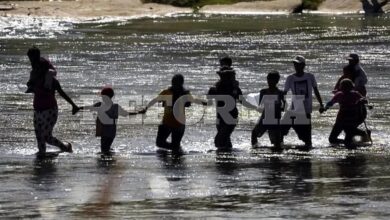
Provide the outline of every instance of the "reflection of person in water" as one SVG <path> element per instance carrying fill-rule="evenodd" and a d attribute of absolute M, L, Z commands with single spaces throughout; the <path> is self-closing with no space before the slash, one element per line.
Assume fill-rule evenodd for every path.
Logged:
<path fill-rule="evenodd" d="M 39 191 L 40 190 L 45 191 L 49 191 L 57 189 L 56 182 L 57 184 L 57 174 L 56 176 L 57 170 L 56 164 L 54 161 L 46 159 L 37 158 L 34 160 L 33 175 L 31 179 L 31 182 L 34 188 L 35 188 Z"/>
<path fill-rule="evenodd" d="M 306 181 L 312 179 L 312 166 L 310 158 L 301 158 L 290 160 L 284 160 L 279 157 L 271 157 L 268 161 L 258 164 L 258 166 L 260 169 L 265 171 L 266 177 L 265 177 L 268 181 L 268 185 L 275 191 L 290 191 L 294 194 L 301 196 L 305 196 L 310 195 L 313 190 L 313 183 Z"/>
<path fill-rule="evenodd" d="M 348 188 L 350 187 L 354 188 L 355 187 L 367 187 L 369 183 L 369 179 L 367 178 L 363 178 L 367 175 L 365 174 L 367 167 L 366 158 L 362 155 L 350 155 L 352 156 L 348 156 L 345 158 L 340 160 L 336 162 L 339 172 L 339 177 L 344 178 L 346 180 L 342 182 L 343 186 Z M 355 193 L 355 190 L 352 191 Z"/>
<path fill-rule="evenodd" d="M 310 195 L 313 190 L 313 183 L 306 181 L 308 179 L 312 179 L 312 166 L 310 158 L 303 158 L 292 162 L 293 172 L 296 177 L 294 178 L 296 178 L 293 189 L 293 193 L 296 194 L 305 196 Z"/>
<path fill-rule="evenodd" d="M 222 153 L 217 153 L 216 156 L 216 168 L 219 173 L 223 175 L 235 175 L 237 170 L 239 166 L 238 165 L 237 158 L 232 153 L 228 152 L 224 152 Z"/>

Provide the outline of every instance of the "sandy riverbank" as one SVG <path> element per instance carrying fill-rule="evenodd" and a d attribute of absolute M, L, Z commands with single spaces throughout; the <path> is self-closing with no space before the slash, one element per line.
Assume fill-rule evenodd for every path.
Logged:
<path fill-rule="evenodd" d="M 0 3 L 5 8 L 11 5 L 15 8 L 12 10 L 4 10 L 0 11 L 0 15 L 5 16 L 19 15 L 40 16 L 69 17 L 85 18 L 108 16 L 123 16 L 127 17 L 136 16 L 160 16 L 169 14 L 186 13 L 192 13 L 194 9 L 188 8 L 182 8 L 159 4 L 144 4 L 139 0 L 77 0 L 75 1 L 12 1 Z M 235 14 L 289 13 L 291 13 L 301 2 L 301 0 L 274 0 L 271 1 L 243 2 L 231 5 L 209 5 L 200 9 L 199 13 Z M 358 13 L 363 11 L 363 7 L 360 0 L 326 0 L 315 13 Z M 385 12 L 390 10 L 390 3 L 384 7 Z"/>
<path fill-rule="evenodd" d="M 15 10 L 9 10 L 0 12 L 3 16 L 6 15 L 12 16 L 13 15 L 47 16 L 62 17 L 88 17 L 115 16 L 122 16 L 126 17 L 135 16 L 156 16 L 179 13 L 191 13 L 193 9 L 187 8 L 180 8 L 167 5 L 157 4 L 144 4 L 139 0 L 78 0 L 76 1 L 49 1 L 42 2 L 32 1 L 11 1 L 6 3 L 14 5 Z"/>

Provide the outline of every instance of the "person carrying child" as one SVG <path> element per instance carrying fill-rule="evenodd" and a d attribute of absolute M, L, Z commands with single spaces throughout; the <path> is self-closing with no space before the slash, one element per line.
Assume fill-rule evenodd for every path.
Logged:
<path fill-rule="evenodd" d="M 80 110 L 88 110 L 97 112 L 96 127 L 96 136 L 101 138 L 101 153 L 104 155 L 110 155 L 112 152 L 111 146 L 116 136 L 117 128 L 117 120 L 119 116 L 125 117 L 129 115 L 135 115 L 140 113 L 144 113 L 144 111 L 130 112 L 126 111 L 119 105 L 113 102 L 112 99 L 114 96 L 114 91 L 111 87 L 106 87 L 101 90 L 102 101 L 96 103 L 91 106 L 86 106 L 80 107 Z"/>
<path fill-rule="evenodd" d="M 260 118 L 258 122 L 252 131 L 251 142 L 253 147 L 257 147 L 258 142 L 257 138 L 262 136 L 267 130 L 268 132 L 269 138 L 275 149 L 281 149 L 282 137 L 280 124 L 281 114 L 284 108 L 286 102 L 284 96 L 284 92 L 278 89 L 277 85 L 280 79 L 280 75 L 278 71 L 273 71 L 267 74 L 267 78 L 268 88 L 262 89 L 260 92 L 259 103 L 259 107 L 262 103 L 264 105 L 264 109 Z"/>
<path fill-rule="evenodd" d="M 359 92 L 364 98 L 367 92 L 366 91 L 365 84 L 363 83 L 362 82 L 365 77 L 360 77 L 363 79 L 357 80 L 356 81 L 357 74 L 355 73 L 356 69 L 357 68 L 353 65 L 349 64 L 343 68 L 343 74 L 338 80 L 334 88 L 333 93 L 335 94 L 340 91 L 341 91 L 341 81 L 345 79 L 350 79 L 352 82 L 357 81 L 361 83 L 361 87 L 356 87 L 356 85 L 355 84 L 354 90 L 358 92 Z M 357 135 L 362 134 L 361 139 L 362 142 L 367 142 L 371 141 L 371 134 L 369 130 L 367 130 L 367 133 L 362 131 L 358 132 Z M 366 104 L 364 105 L 360 105 L 360 107 L 361 113 L 364 117 L 362 121 L 364 121 L 367 115 L 367 107 L 368 101 L 366 98 Z M 339 136 L 342 131 L 342 130 L 339 129 L 334 131 L 333 136 L 335 137 Z M 331 143 L 335 144 L 332 142 L 338 142 L 338 141 L 334 139 L 330 139 Z M 335 133 L 338 131 L 340 133 Z M 365 73 L 362 75 L 365 76 Z"/>
<path fill-rule="evenodd" d="M 38 80 L 40 80 L 43 75 L 44 77 L 44 89 L 50 90 L 52 85 L 52 83 L 55 78 L 57 74 L 57 72 L 55 68 L 50 62 L 48 59 L 41 57 L 41 53 L 39 49 L 34 46 L 28 50 L 27 54 L 31 64 L 32 69 L 30 73 L 29 79 L 27 83 L 27 87 L 28 87 L 25 93 L 32 93 L 34 87 Z"/>
<path fill-rule="evenodd" d="M 238 115 L 237 102 L 239 102 L 246 107 L 257 110 L 257 106 L 255 106 L 246 101 L 242 96 L 243 94 L 239 86 L 239 83 L 236 79 L 236 73 L 231 67 L 232 61 L 230 57 L 225 57 L 220 60 L 221 68 L 217 73 L 220 78 L 218 82 L 208 90 L 208 100 L 216 99 L 217 122 L 216 123 L 217 133 L 214 140 L 215 146 L 218 151 L 231 151 L 232 149 L 231 136 L 237 124 L 238 120 Z"/>
<path fill-rule="evenodd" d="M 51 65 L 41 59 L 40 59 L 37 64 L 35 59 L 40 57 L 36 55 L 40 50 L 30 49 L 28 54 L 30 58 L 33 58 L 32 62 L 33 70 L 33 79 L 29 85 L 28 91 L 34 94 L 33 102 L 34 114 L 34 128 L 39 150 L 37 154 L 38 157 L 44 157 L 46 154 L 46 143 L 59 147 L 63 152 L 73 152 L 72 145 L 69 143 L 64 143 L 52 135 L 53 129 L 56 124 L 58 117 L 58 109 L 57 100 L 55 95 L 56 91 L 72 106 L 72 114 L 75 114 L 79 109 L 77 105 L 72 100 L 63 90 L 58 80 L 52 77 L 51 83 L 47 86 L 46 74 Z"/>
<path fill-rule="evenodd" d="M 352 75 L 351 79 L 355 86 L 355 90 L 359 92 L 362 96 L 366 97 L 367 95 L 366 85 L 368 81 L 367 75 L 365 71 L 362 67 L 360 61 L 359 55 L 355 53 L 351 53 L 347 58 L 349 64 L 347 65 L 351 66 L 351 70 L 350 70 Z"/>
<path fill-rule="evenodd" d="M 357 135 L 364 136 L 366 135 L 364 131 L 357 128 L 363 122 L 365 118 L 365 114 L 362 110 L 363 106 L 366 101 L 362 95 L 354 89 L 354 83 L 349 79 L 343 79 L 340 83 L 340 91 L 335 94 L 331 100 L 327 103 L 325 107 L 321 112 L 322 113 L 326 111 L 336 103 L 339 103 L 340 108 L 337 115 L 336 120 L 329 137 L 329 142 L 333 144 L 343 143 L 347 147 L 353 147 L 353 137 Z M 343 131 L 345 132 L 345 140 L 338 139 L 338 135 Z"/>
<path fill-rule="evenodd" d="M 182 154 L 181 141 L 184 135 L 186 119 L 185 112 L 185 107 L 190 107 L 191 103 L 194 103 L 203 105 L 207 105 L 207 102 L 200 99 L 195 98 L 191 95 L 190 91 L 185 89 L 184 84 L 184 78 L 182 74 L 177 74 L 172 77 L 171 86 L 159 93 L 159 95 L 150 101 L 147 105 L 144 110 L 145 112 L 152 106 L 158 102 L 163 102 L 164 112 L 162 123 L 158 127 L 156 142 L 157 147 L 164 149 L 171 150 L 173 154 Z M 171 142 L 167 142 L 167 138 L 171 135 Z"/>

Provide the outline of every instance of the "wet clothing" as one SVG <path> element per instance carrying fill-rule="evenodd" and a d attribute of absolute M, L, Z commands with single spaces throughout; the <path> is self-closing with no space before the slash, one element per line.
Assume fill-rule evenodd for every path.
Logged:
<path fill-rule="evenodd" d="M 163 124 L 160 124 L 158 128 L 157 136 L 156 141 L 156 145 L 157 147 L 166 149 L 174 151 L 180 151 L 181 149 L 181 141 L 184 135 L 185 128 L 185 124 L 178 127 L 176 126 L 174 127 Z M 167 137 L 168 139 L 169 135 L 171 135 L 171 143 L 167 142 Z"/>
<path fill-rule="evenodd" d="M 305 146 L 311 146 L 312 143 L 311 138 L 312 127 L 311 123 L 312 103 L 312 96 L 313 88 L 317 88 L 317 83 L 315 78 L 313 74 L 309 73 L 304 73 L 303 76 L 298 76 L 295 74 L 289 75 L 286 80 L 285 85 L 284 92 L 286 93 L 291 89 L 293 97 L 293 104 L 294 102 L 298 103 L 303 102 L 303 110 L 301 106 L 294 106 L 294 104 L 291 105 L 291 109 L 296 113 L 301 114 L 309 120 L 307 124 L 291 124 L 283 125 L 283 129 L 282 134 L 284 136 L 288 134 L 290 128 L 293 128 L 297 134 L 299 139 L 305 142 Z M 285 114 L 286 118 L 290 114 Z"/>
<path fill-rule="evenodd" d="M 66 148 L 65 144 L 53 136 L 52 133 L 54 127 L 57 121 L 58 117 L 58 109 L 56 108 L 50 108 L 52 109 L 38 110 L 34 110 L 34 129 L 38 145 L 39 153 L 42 154 L 46 153 L 46 143 L 50 144 L 51 145 L 59 147 L 62 150 L 66 150 Z"/>
<path fill-rule="evenodd" d="M 366 73 L 359 63 L 358 64 L 354 66 L 353 81 L 355 85 L 355 88 L 361 95 L 366 96 L 367 93 L 366 89 L 366 85 L 368 81 Z"/>
<path fill-rule="evenodd" d="M 184 135 L 186 118 L 185 113 L 185 108 L 190 106 L 193 98 L 189 91 L 182 88 L 175 88 L 171 87 L 159 93 L 160 101 L 164 102 L 163 103 L 164 109 L 164 113 L 162 123 L 163 124 L 159 125 L 156 139 L 156 146 L 160 148 L 171 150 L 177 152 L 181 150 L 181 141 Z M 171 135 L 171 142 L 167 142 L 167 138 Z"/>
<path fill-rule="evenodd" d="M 57 72 L 55 68 L 51 63 L 50 61 L 42 57 L 41 57 L 38 63 L 33 68 L 30 72 L 30 76 L 27 85 L 28 88 L 26 92 L 33 92 L 33 88 L 36 84 L 37 82 L 40 78 L 44 78 L 44 88 L 47 89 L 52 89 L 52 83 L 55 78 L 57 74 Z"/>
<path fill-rule="evenodd" d="M 336 121 L 332 129 L 329 139 L 329 143 L 336 143 L 340 142 L 338 138 L 339 135 L 343 130 L 345 133 L 344 145 L 349 145 L 353 142 L 353 137 L 357 135 L 364 136 L 365 132 L 357 128 L 364 120 L 366 116 L 364 112 L 364 106 L 361 102 L 363 96 L 356 91 L 346 92 L 342 92 L 340 91 L 335 94 L 331 101 L 328 102 L 326 106 L 329 107 L 333 106 L 335 103 L 339 103 L 339 111 L 337 115 Z"/>
<path fill-rule="evenodd" d="M 217 123 L 216 127 L 217 129 L 217 133 L 214 140 L 214 143 L 217 149 L 223 151 L 230 151 L 233 147 L 231 140 L 231 136 L 236 126 L 236 124 L 228 124 L 224 122 L 226 121 L 220 120 Z"/>
<path fill-rule="evenodd" d="M 292 91 L 293 99 L 303 99 L 304 107 L 304 109 L 297 109 L 301 106 L 293 106 L 292 104 L 292 109 L 293 109 L 302 113 L 311 114 L 312 112 L 312 94 L 313 88 L 317 87 L 317 83 L 315 78 L 313 74 L 309 73 L 305 73 L 300 77 L 295 74 L 289 75 L 286 80 L 285 85 L 284 92 L 286 93 L 290 90 Z"/>
<path fill-rule="evenodd" d="M 284 92 L 278 89 L 274 90 L 274 91 L 268 88 L 260 90 L 259 105 L 264 104 L 264 109 L 260 118 L 254 129 L 252 131 L 251 141 L 252 145 L 258 144 L 257 138 L 262 136 L 267 130 L 272 144 L 278 144 L 282 142 L 281 137 L 281 129 L 280 124 L 281 114 L 285 105 Z M 275 124 L 270 124 L 264 121 L 264 119 L 266 116 L 266 109 L 275 109 L 273 114 L 278 123 Z"/>
<path fill-rule="evenodd" d="M 210 88 L 208 94 L 209 98 L 216 98 L 217 103 L 217 107 L 221 108 L 225 106 L 225 101 L 221 99 L 218 98 L 218 96 L 227 96 L 231 98 L 234 103 L 233 102 L 234 106 L 233 109 L 228 112 L 234 119 L 238 119 L 238 114 L 237 103 L 239 100 L 240 96 L 242 96 L 242 92 L 239 86 L 239 85 L 238 81 L 229 82 L 223 81 L 219 81 L 215 86 Z M 220 120 L 225 120 L 220 112 L 217 112 L 217 118 Z"/>
<path fill-rule="evenodd" d="M 93 106 L 85 107 L 83 108 L 98 112 L 96 123 L 96 136 L 101 138 L 101 153 L 107 153 L 111 150 L 111 146 L 115 138 L 117 130 L 117 120 L 119 116 L 127 116 L 129 113 L 122 108 L 122 107 L 117 104 L 111 102 L 107 103 L 101 102 L 97 102 Z"/>
<path fill-rule="evenodd" d="M 334 91 L 340 91 L 340 84 L 343 79 L 349 79 L 353 82 L 355 86 L 355 90 L 359 92 L 361 95 L 365 97 L 367 93 L 366 89 L 366 85 L 368 81 L 367 78 L 365 71 L 362 68 L 358 63 L 357 65 L 352 68 L 354 72 L 350 73 L 344 73 L 338 80 L 334 88 Z"/>
<path fill-rule="evenodd" d="M 281 119 L 281 115 L 285 104 L 284 92 L 278 89 L 274 91 L 270 90 L 272 89 L 266 88 L 268 89 L 263 89 L 260 91 L 259 104 L 263 104 L 264 105 L 264 109 L 261 116 L 261 119 L 264 119 L 266 114 L 265 110 L 271 107 L 269 107 L 269 105 L 273 105 L 272 109 L 274 109 L 274 115 L 276 119 Z"/>
<path fill-rule="evenodd" d="M 221 78 L 214 86 L 210 88 L 208 94 L 208 98 L 212 98 L 216 99 L 217 111 L 217 133 L 214 140 L 216 148 L 219 150 L 232 150 L 231 135 L 235 128 L 237 124 L 238 113 L 237 104 L 242 94 L 238 81 L 234 80 L 235 78 L 235 74 L 234 70 L 227 70 L 225 71 L 219 71 L 218 73 Z M 221 112 L 223 111 L 222 107 L 229 106 L 233 104 L 232 109 L 227 112 Z M 225 103 L 227 100 L 222 97 L 228 98 L 234 103 Z M 230 116 L 232 116 L 228 118 L 224 118 L 224 113 Z"/>
<path fill-rule="evenodd" d="M 362 130 L 357 128 L 357 126 L 345 124 L 336 121 L 331 131 L 329 138 L 329 142 L 333 144 L 344 143 L 345 146 L 350 146 L 353 142 L 353 137 L 357 136 L 361 136 L 362 137 L 366 135 L 366 132 Z M 338 137 L 343 130 L 345 132 L 345 136 L 344 140 L 342 140 L 338 139 Z"/>
<path fill-rule="evenodd" d="M 361 108 L 365 106 L 359 104 L 359 103 L 363 98 L 363 97 L 359 92 L 355 91 L 348 92 L 344 92 L 338 91 L 327 105 L 328 107 L 332 106 L 336 103 L 339 103 L 339 111 L 337 115 L 336 121 L 340 121 L 341 122 L 350 124 L 354 124 L 358 123 L 361 124 L 365 118 L 362 114 L 362 110 Z"/>
<path fill-rule="evenodd" d="M 33 88 L 34 97 L 33 104 L 34 110 L 42 111 L 45 110 L 50 109 L 57 108 L 57 103 L 55 95 L 55 91 L 59 89 L 60 87 L 58 80 L 54 79 L 53 80 L 52 85 L 52 89 L 48 90 L 49 89 L 44 88 L 44 78 L 39 78 L 41 79 L 37 79 Z"/>
<path fill-rule="evenodd" d="M 44 80 L 42 77 L 37 79 L 35 83 L 33 88 L 34 94 L 33 104 L 34 112 L 34 128 L 38 145 L 39 153 L 46 153 L 46 143 L 59 147 L 62 150 L 66 150 L 66 147 L 63 142 L 52 136 L 52 132 L 55 125 L 57 121 L 58 115 L 58 111 L 57 102 L 55 96 L 55 91 L 59 89 L 60 85 L 58 81 L 55 78 L 52 83 L 52 89 L 48 90 L 44 88 Z"/>
<path fill-rule="evenodd" d="M 162 91 L 159 95 L 164 107 L 164 113 L 162 122 L 163 124 L 174 128 L 176 127 L 180 127 L 185 124 L 185 107 L 189 107 L 193 98 L 188 90 L 183 89 L 175 91 L 171 88 Z M 175 109 L 175 114 L 174 112 Z"/>
<path fill-rule="evenodd" d="M 109 154 L 112 149 L 111 148 L 113 142 L 115 138 L 116 137 L 112 137 L 102 136 L 101 139 L 101 153 L 105 154 Z"/>

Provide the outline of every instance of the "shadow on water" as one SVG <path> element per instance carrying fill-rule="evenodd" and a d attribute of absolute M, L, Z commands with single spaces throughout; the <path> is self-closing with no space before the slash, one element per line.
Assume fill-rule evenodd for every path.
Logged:
<path fill-rule="evenodd" d="M 314 188 L 312 183 L 310 182 L 305 181 L 305 180 L 309 180 L 313 178 L 312 171 L 312 166 L 311 159 L 309 158 L 305 158 L 294 161 L 291 162 L 293 174 L 296 177 L 295 182 L 293 186 L 293 194 L 299 195 L 302 196 L 310 196 L 313 189 Z"/>
<path fill-rule="evenodd" d="M 97 168 L 101 171 L 105 173 L 109 172 L 110 170 L 115 169 L 116 163 L 117 165 L 117 160 L 114 156 L 110 155 L 101 155 L 99 159 L 98 157 L 96 161 L 97 165 Z"/>
<path fill-rule="evenodd" d="M 102 155 L 96 159 L 96 163 L 97 171 L 101 176 L 98 180 L 99 184 L 93 195 L 89 197 L 86 203 L 81 205 L 78 210 L 74 213 L 77 217 L 86 218 L 111 218 L 113 215 L 112 207 L 113 209 L 113 202 L 115 195 L 118 191 L 117 187 L 119 186 L 121 181 L 122 181 L 123 165 L 118 161 L 116 157 L 112 155 Z"/>
<path fill-rule="evenodd" d="M 182 167 L 185 161 L 185 157 L 182 155 L 178 155 L 172 154 L 166 151 L 157 151 L 156 154 L 158 159 L 161 161 L 165 168 L 170 169 L 175 169 L 179 167 Z"/>
<path fill-rule="evenodd" d="M 163 168 L 164 168 L 163 173 L 165 173 L 165 177 L 166 181 L 171 182 L 185 180 L 186 173 L 187 173 L 185 160 L 185 156 L 172 154 L 165 151 L 157 151 L 157 157 L 161 163 Z"/>

